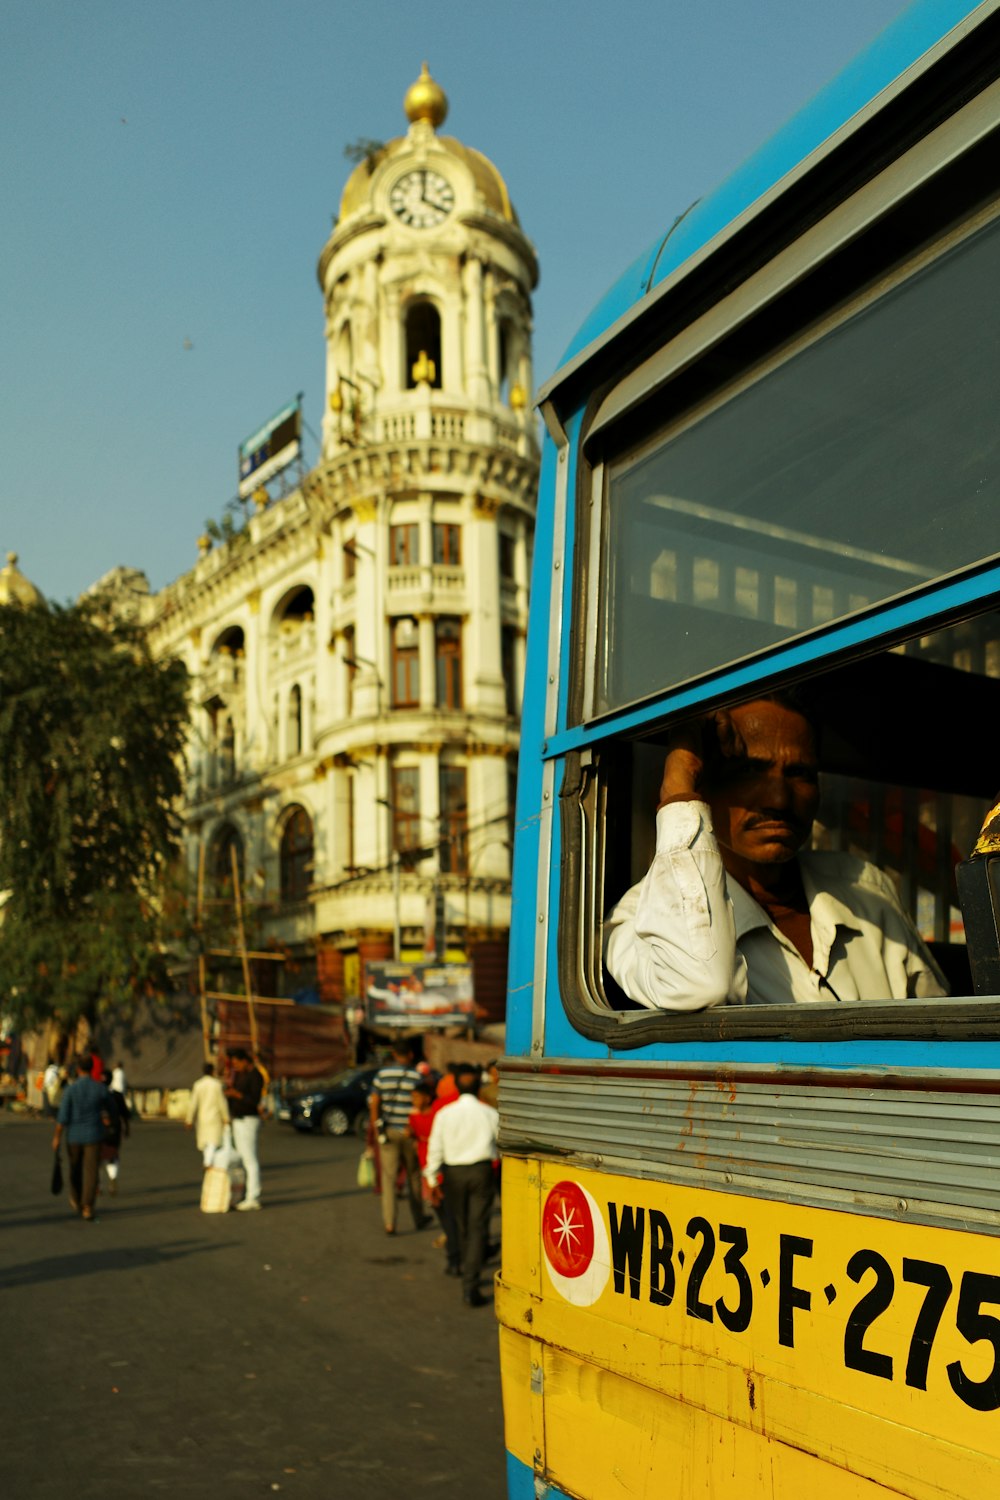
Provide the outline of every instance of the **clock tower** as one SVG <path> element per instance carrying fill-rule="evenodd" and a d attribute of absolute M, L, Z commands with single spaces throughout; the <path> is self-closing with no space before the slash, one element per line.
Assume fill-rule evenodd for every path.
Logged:
<path fill-rule="evenodd" d="M 448 100 L 425 66 L 405 96 L 406 134 L 371 148 L 349 176 L 317 271 L 324 298 L 327 368 L 321 456 L 302 488 L 330 586 L 316 602 L 317 627 L 330 655 L 314 727 L 329 834 L 323 861 L 333 880 L 316 898 L 317 927 L 333 942 L 345 943 L 364 917 L 381 931 L 394 908 L 395 947 L 464 950 L 504 938 L 508 920 L 514 786 L 538 461 L 531 393 L 531 296 L 539 270 L 499 170 L 482 153 L 441 132 Z M 386 870 L 394 882 L 393 902 L 384 900 Z"/>
<path fill-rule="evenodd" d="M 338 219 L 318 265 L 325 300 L 328 355 L 323 455 L 333 459 L 347 446 L 380 434 L 390 413 L 412 416 L 437 409 L 500 422 L 501 446 L 534 452 L 534 434 L 526 406 L 532 383 L 530 358 L 531 292 L 539 276 L 534 250 L 522 232 L 502 175 L 483 154 L 438 131 L 448 112 L 446 95 L 428 74 L 427 66 L 405 97 L 408 133 L 372 150 L 351 174 L 342 195 Z M 401 432 L 420 424 L 403 420 L 389 426 Z M 487 427 L 476 427 L 477 437 L 488 439 Z"/>

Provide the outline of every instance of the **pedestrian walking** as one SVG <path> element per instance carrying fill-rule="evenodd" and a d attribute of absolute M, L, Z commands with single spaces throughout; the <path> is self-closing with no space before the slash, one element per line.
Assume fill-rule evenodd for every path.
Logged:
<path fill-rule="evenodd" d="M 261 1120 L 260 1111 L 264 1085 L 263 1074 L 245 1049 L 235 1049 L 228 1054 L 232 1065 L 232 1080 L 225 1093 L 232 1122 L 234 1144 L 243 1162 L 246 1175 L 246 1190 L 244 1198 L 237 1204 L 237 1211 L 259 1210 L 261 1206 L 261 1177 L 258 1151 Z"/>
<path fill-rule="evenodd" d="M 480 1287 L 481 1272 L 487 1256 L 490 1215 L 495 1189 L 493 1162 L 497 1155 L 498 1111 L 478 1099 L 479 1073 L 473 1065 L 459 1065 L 454 1072 L 459 1097 L 436 1114 L 431 1130 L 424 1174 L 436 1197 L 442 1190 L 436 1186 L 439 1171 L 443 1173 L 443 1199 L 455 1218 L 461 1258 L 463 1302 L 470 1307 L 485 1305 Z"/>
<path fill-rule="evenodd" d="M 52 1058 L 47 1065 L 41 1080 L 41 1089 L 43 1097 L 43 1113 L 47 1116 L 55 1119 L 58 1113 L 58 1109 L 64 1086 L 64 1082 L 60 1068 Z"/>
<path fill-rule="evenodd" d="M 127 1138 L 130 1132 L 131 1114 L 123 1094 L 114 1088 L 112 1070 L 104 1069 L 103 1081 L 108 1090 L 110 1105 L 110 1121 L 100 1148 L 100 1161 L 107 1173 L 109 1193 L 113 1196 L 117 1193 L 122 1139 Z"/>
<path fill-rule="evenodd" d="M 392 1061 L 380 1069 L 373 1080 L 369 1103 L 370 1116 L 379 1146 L 383 1227 L 386 1234 L 395 1235 L 397 1206 L 396 1187 L 400 1164 L 405 1172 L 410 1208 L 415 1229 L 421 1229 L 426 1221 L 422 1203 L 421 1175 L 415 1143 L 408 1130 L 413 1090 L 424 1081 L 413 1066 L 410 1046 L 398 1039 L 392 1046 Z"/>
<path fill-rule="evenodd" d="M 426 1081 L 414 1088 L 408 1129 L 416 1145 L 418 1163 L 422 1174 L 426 1165 L 429 1140 L 435 1116 L 443 1105 L 434 1098 L 434 1088 Z M 424 1199 L 433 1206 L 442 1231 L 442 1238 L 435 1240 L 435 1248 L 444 1247 L 446 1251 L 445 1275 L 457 1277 L 461 1275 L 460 1253 L 456 1226 L 452 1215 L 441 1194 L 435 1194 L 433 1185 L 422 1176 Z"/>
<path fill-rule="evenodd" d="M 202 1153 L 203 1170 L 213 1165 L 214 1152 L 222 1145 L 226 1128 L 230 1123 L 230 1109 L 221 1081 L 216 1075 L 213 1062 L 205 1062 L 202 1075 L 191 1088 L 186 1118 L 186 1129 L 195 1129 L 196 1148 Z"/>
<path fill-rule="evenodd" d="M 111 1100 L 105 1084 L 91 1077 L 92 1060 L 89 1053 L 78 1056 L 76 1077 L 63 1094 L 54 1131 L 53 1150 L 58 1153 L 64 1130 L 66 1134 L 69 1166 L 69 1199 L 71 1208 L 87 1222 L 93 1219 L 97 1192 L 101 1143 L 111 1123 Z"/>

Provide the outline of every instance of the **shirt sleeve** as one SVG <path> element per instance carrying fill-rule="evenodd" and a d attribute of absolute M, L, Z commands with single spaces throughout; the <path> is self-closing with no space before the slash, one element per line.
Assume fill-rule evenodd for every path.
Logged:
<path fill-rule="evenodd" d="M 605 919 L 605 966 L 628 997 L 647 1008 L 693 1012 L 728 1003 L 743 1003 L 746 993 L 746 966 L 738 963 L 733 912 L 727 893 L 725 873 L 706 803 L 679 800 L 659 808 L 656 821 L 656 852 L 646 876 L 614 907 Z"/>
<path fill-rule="evenodd" d="M 427 1182 L 432 1186 L 436 1184 L 438 1175 L 443 1165 L 443 1147 L 442 1112 L 439 1112 L 434 1118 L 428 1142 L 427 1159 L 423 1174 Z"/>
<path fill-rule="evenodd" d="M 248 1075 L 244 1092 L 244 1096 L 253 1111 L 259 1110 L 263 1092 L 263 1078 L 259 1070 L 255 1068 Z"/>

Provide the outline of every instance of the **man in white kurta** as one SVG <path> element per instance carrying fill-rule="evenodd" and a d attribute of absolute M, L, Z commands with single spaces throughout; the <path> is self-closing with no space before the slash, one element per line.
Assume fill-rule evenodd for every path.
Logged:
<path fill-rule="evenodd" d="M 646 876 L 610 911 L 605 924 L 605 965 L 628 998 L 648 1008 L 691 1012 L 727 1004 L 894 1000 L 947 994 L 942 976 L 898 900 L 890 879 L 872 865 L 850 854 L 804 851 L 818 802 L 816 741 L 808 720 L 791 700 L 778 697 L 740 705 L 677 735 L 667 754 L 657 816 L 656 852 Z"/>
<path fill-rule="evenodd" d="M 203 1076 L 192 1086 L 187 1114 L 187 1128 L 196 1127 L 196 1146 L 202 1154 L 204 1168 L 210 1167 L 215 1149 L 222 1144 L 225 1127 L 230 1124 L 230 1112 L 221 1082 L 215 1075 L 213 1063 L 205 1063 Z"/>

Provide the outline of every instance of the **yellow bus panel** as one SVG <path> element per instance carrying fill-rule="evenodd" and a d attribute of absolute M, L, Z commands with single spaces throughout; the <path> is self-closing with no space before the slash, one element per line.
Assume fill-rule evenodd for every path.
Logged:
<path fill-rule="evenodd" d="M 507 1158 L 504 1167 L 504 1253 L 498 1295 L 508 1448 L 568 1494 L 610 1496 L 759 1496 L 851 1497 L 893 1492 L 924 1500 L 980 1495 L 1000 1459 L 1000 1273 L 998 1241 L 979 1235 L 570 1168 L 562 1164 Z M 587 1474 L 606 1476 L 600 1495 L 588 1488 Z"/>

